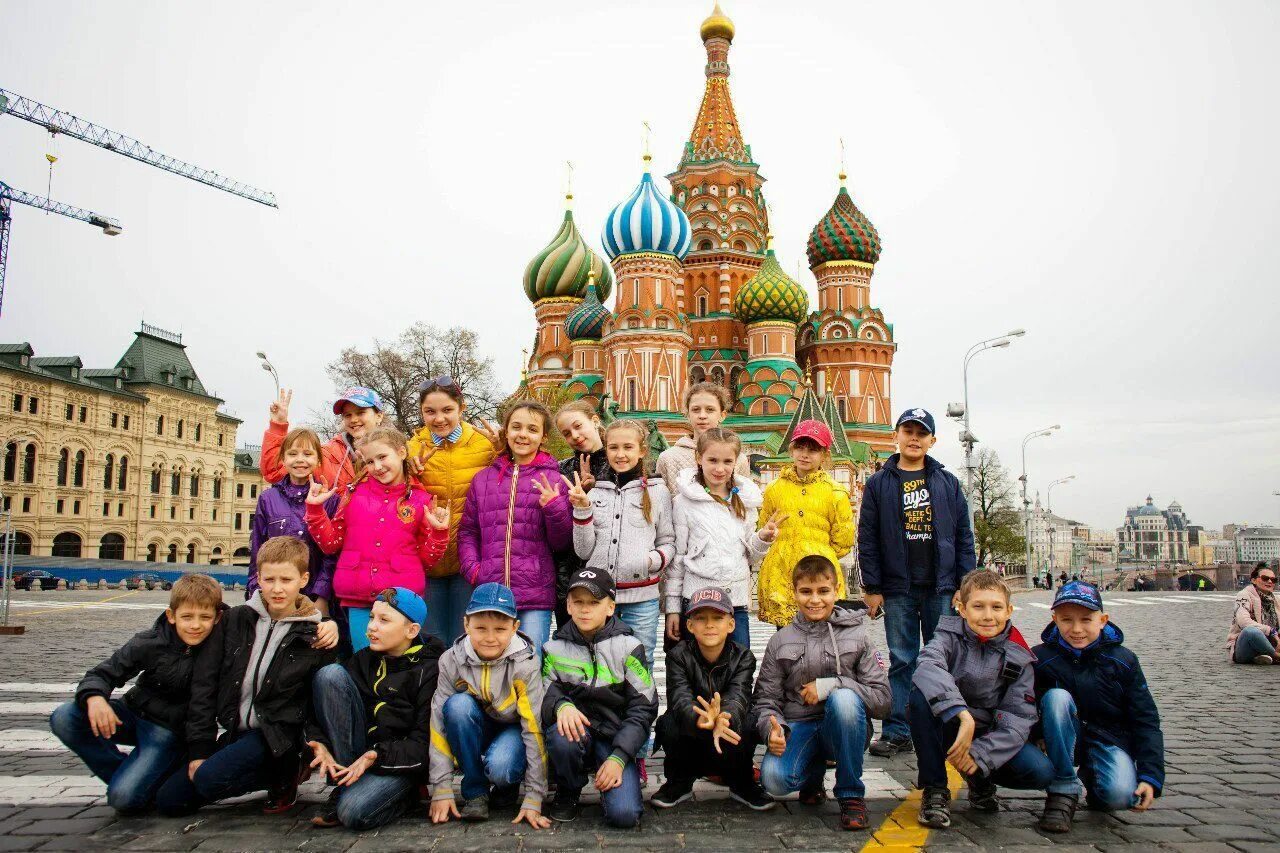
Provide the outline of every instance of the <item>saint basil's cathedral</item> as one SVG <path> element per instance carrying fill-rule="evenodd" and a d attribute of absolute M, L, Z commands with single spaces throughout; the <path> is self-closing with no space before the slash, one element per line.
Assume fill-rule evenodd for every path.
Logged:
<path fill-rule="evenodd" d="M 728 56 L 736 28 L 718 5 L 699 30 L 707 54 L 705 89 L 694 125 L 675 171 L 668 175 L 669 195 L 654 182 L 648 153 L 639 183 L 606 217 L 600 239 L 608 264 L 587 245 L 568 208 L 558 234 L 527 264 L 523 287 L 534 308 L 538 329 L 522 391 L 589 399 L 606 414 L 652 422 L 667 440 L 688 433 L 681 406 L 688 385 L 705 380 L 726 386 L 735 402 L 726 424 L 743 438 L 744 449 L 767 481 L 785 457 L 789 434 L 799 420 L 815 417 L 827 422 L 836 437 L 834 474 L 850 485 L 893 449 L 890 377 L 895 348 L 892 326 L 872 303 L 870 283 L 882 247 L 876 229 L 850 198 L 843 173 L 834 202 L 813 227 L 806 251 L 817 285 L 816 311 L 804 287 L 785 272 L 771 244 L 761 171 L 744 139 L 730 95 Z"/>

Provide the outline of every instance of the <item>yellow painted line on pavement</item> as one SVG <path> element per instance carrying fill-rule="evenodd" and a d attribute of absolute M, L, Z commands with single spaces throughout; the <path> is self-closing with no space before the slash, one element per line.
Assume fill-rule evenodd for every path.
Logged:
<path fill-rule="evenodd" d="M 890 851 L 897 853 L 920 850 L 928 838 L 930 829 L 918 823 L 922 791 L 914 788 L 902 803 L 898 805 L 874 831 L 872 838 L 860 848 L 860 853 L 871 851 Z M 948 782 L 953 802 L 964 783 L 957 771 L 947 764 Z"/>
<path fill-rule="evenodd" d="M 99 600 L 83 602 L 78 604 L 65 605 L 52 609 L 33 611 L 24 613 L 23 616 L 30 616 L 64 612 L 68 610 L 94 606 L 132 596 L 137 594 L 140 590 L 136 590 Z"/>

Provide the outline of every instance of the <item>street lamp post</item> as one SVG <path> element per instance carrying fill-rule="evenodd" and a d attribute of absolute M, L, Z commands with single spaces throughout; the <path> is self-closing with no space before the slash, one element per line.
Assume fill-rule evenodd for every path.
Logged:
<path fill-rule="evenodd" d="M 1075 475 L 1070 475 L 1064 478 L 1061 478 L 1050 483 L 1047 488 L 1046 495 L 1046 509 L 1051 519 L 1052 517 L 1052 505 L 1051 501 L 1052 489 L 1056 486 L 1070 481 L 1075 479 Z M 1054 527 L 1050 526 L 1049 531 L 1048 545 L 1050 560 L 1050 572 L 1052 572 L 1054 565 L 1054 550 L 1055 544 L 1053 538 Z M 1074 574 L 1074 562 L 1071 566 Z"/>
<path fill-rule="evenodd" d="M 1030 527 L 1030 503 L 1027 497 L 1027 490 L 1028 480 L 1026 464 L 1026 448 L 1028 443 L 1035 438 L 1050 436 L 1053 431 L 1060 429 L 1060 424 L 1055 424 L 1048 427 L 1035 430 L 1025 436 L 1023 440 L 1021 449 L 1022 471 L 1020 478 L 1024 520 L 1024 538 L 1026 553 L 1026 570 L 1029 577 L 1032 573 L 1031 560 Z"/>
<path fill-rule="evenodd" d="M 261 362 L 261 368 L 272 376 L 275 384 L 277 398 L 279 398 L 280 392 L 280 383 L 278 373 L 263 351 L 258 351 L 256 354 Z"/>

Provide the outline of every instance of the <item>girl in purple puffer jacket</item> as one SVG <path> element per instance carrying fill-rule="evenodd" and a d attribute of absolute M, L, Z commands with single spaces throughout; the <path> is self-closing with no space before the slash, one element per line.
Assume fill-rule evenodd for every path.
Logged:
<path fill-rule="evenodd" d="M 570 508 L 561 483 L 557 461 L 541 449 L 551 428 L 551 412 L 538 402 L 521 402 L 507 412 L 503 422 L 498 455 L 492 464 L 472 479 L 457 536 L 461 573 L 471 585 L 498 582 L 514 590 L 521 631 L 530 637 L 539 651 L 549 636 L 551 617 L 555 604 L 555 570 L 552 554 L 572 545 L 572 522 Z"/>

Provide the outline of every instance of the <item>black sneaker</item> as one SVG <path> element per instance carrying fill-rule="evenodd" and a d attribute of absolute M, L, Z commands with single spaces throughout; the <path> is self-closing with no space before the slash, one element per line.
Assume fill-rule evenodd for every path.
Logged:
<path fill-rule="evenodd" d="M 578 817 L 580 792 L 559 791 L 552 802 L 546 816 L 556 822 L 565 823 L 574 821 Z"/>
<path fill-rule="evenodd" d="M 312 817 L 311 821 L 312 825 L 318 828 L 332 828 L 340 825 L 337 809 L 337 805 L 341 788 L 334 787 L 327 801 L 319 813 Z"/>
<path fill-rule="evenodd" d="M 1050 833 L 1066 833 L 1071 830 L 1073 818 L 1078 802 L 1077 797 L 1069 794 L 1048 793 L 1046 799 L 1042 815 L 1038 822 L 1039 830 Z"/>
<path fill-rule="evenodd" d="M 776 803 L 764 790 L 762 786 L 757 783 L 739 788 L 730 788 L 730 798 L 746 806 L 754 811 L 766 811 L 775 807 Z"/>
<path fill-rule="evenodd" d="M 482 822 L 489 820 L 489 798 L 486 794 L 470 799 L 464 800 L 460 812 L 461 820 L 468 822 Z"/>
<path fill-rule="evenodd" d="M 968 780 L 968 798 L 970 810 L 993 813 L 999 811 L 999 803 L 997 795 L 997 786 L 985 777 L 971 776 Z"/>
<path fill-rule="evenodd" d="M 810 806 L 819 805 L 826 800 L 826 793 L 824 787 L 820 787 L 809 789 L 801 789 L 799 792 L 798 801 L 803 805 Z"/>
<path fill-rule="evenodd" d="M 659 789 L 652 796 L 650 802 L 657 808 L 670 808 L 693 797 L 693 781 L 682 779 L 667 779 Z"/>
<path fill-rule="evenodd" d="M 918 824 L 932 828 L 948 828 L 951 824 L 951 819 L 949 807 L 950 794 L 947 788 L 939 787 L 930 787 L 923 790 L 920 812 L 918 816 Z"/>
<path fill-rule="evenodd" d="M 491 810 L 510 810 L 515 808 L 519 799 L 519 785 L 499 787 L 495 786 L 492 790 L 489 797 L 489 805 Z"/>
<path fill-rule="evenodd" d="M 891 737 L 887 738 L 883 736 L 870 745 L 869 752 L 873 755 L 880 757 L 892 757 L 900 753 L 909 753 L 915 750 L 910 736 Z"/>

